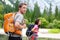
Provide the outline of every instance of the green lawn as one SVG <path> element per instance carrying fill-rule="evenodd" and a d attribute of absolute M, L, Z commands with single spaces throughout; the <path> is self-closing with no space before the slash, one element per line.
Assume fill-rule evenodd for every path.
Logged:
<path fill-rule="evenodd" d="M 8 40 L 8 37 L 3 35 L 0 35 L 0 40 Z M 38 40 L 60 40 L 60 39 L 56 39 L 44 38 L 38 38 Z M 23 40 L 27 40 L 27 38 L 25 37 L 23 37 Z"/>
<path fill-rule="evenodd" d="M 54 33 L 55 34 L 60 33 L 60 29 L 51 29 L 47 31 L 50 33 Z"/>

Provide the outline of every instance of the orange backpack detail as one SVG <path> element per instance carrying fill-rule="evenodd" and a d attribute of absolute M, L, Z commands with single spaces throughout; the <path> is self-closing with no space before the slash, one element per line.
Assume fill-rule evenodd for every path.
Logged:
<path fill-rule="evenodd" d="M 9 14 L 5 14 L 4 17 L 4 32 L 6 33 L 11 32 L 9 33 L 14 33 L 20 35 L 21 35 L 22 32 L 20 30 L 16 30 L 16 29 L 14 25 L 14 19 L 15 13 L 7 13 Z"/>

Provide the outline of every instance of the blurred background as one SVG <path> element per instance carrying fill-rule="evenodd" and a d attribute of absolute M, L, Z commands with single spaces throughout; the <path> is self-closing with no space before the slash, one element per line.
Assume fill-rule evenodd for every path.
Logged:
<path fill-rule="evenodd" d="M 18 4 L 24 2 L 22 3 L 27 3 L 28 5 L 27 11 L 25 15 L 24 13 L 24 16 L 26 20 L 26 24 L 28 25 L 32 23 L 33 25 L 35 20 L 36 19 L 38 18 L 41 19 L 42 23 L 40 27 L 41 30 L 42 28 L 41 32 L 46 32 L 48 31 L 49 35 L 50 33 L 54 35 L 55 34 L 59 34 L 60 36 L 60 0 L 0 0 L 0 29 L 3 29 L 4 15 L 4 14 L 12 12 L 17 12 L 18 10 Z M 47 38 L 46 38 L 46 40 L 52 40 Z M 6 39 L 4 36 L 0 36 L 1 38 L 4 37 Z M 40 39 L 43 40 L 45 38 Z M 54 40 L 56 39 L 51 39 Z M 27 25 L 27 27 L 28 27 L 28 26 Z M 46 30 L 47 31 L 45 31 L 45 30 Z M 58 37 L 58 36 L 57 35 L 57 37 Z M 57 40 L 58 40 L 58 39 L 57 38 Z"/>

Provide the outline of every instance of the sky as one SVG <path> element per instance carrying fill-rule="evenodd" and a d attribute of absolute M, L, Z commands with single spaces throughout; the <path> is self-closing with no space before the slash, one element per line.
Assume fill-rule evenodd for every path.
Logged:
<path fill-rule="evenodd" d="M 55 10 L 56 4 L 60 10 L 60 0 L 29 0 L 29 8 L 33 10 L 34 6 L 34 5 L 37 1 L 39 7 L 40 7 L 41 12 L 43 12 L 43 11 L 45 7 L 49 9 L 50 5 L 49 5 L 51 1 L 52 5 L 52 11 L 55 12 Z M 8 0 L 4 0 L 6 1 L 6 4 L 8 4 L 12 6 L 13 6 Z M 21 0 L 21 2 L 25 2 L 26 1 L 27 3 L 27 0 Z"/>

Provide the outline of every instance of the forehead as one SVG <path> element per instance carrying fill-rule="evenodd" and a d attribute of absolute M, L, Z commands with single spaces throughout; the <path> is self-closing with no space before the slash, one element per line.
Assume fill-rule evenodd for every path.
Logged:
<path fill-rule="evenodd" d="M 22 5 L 22 7 L 27 7 L 27 5 Z"/>

